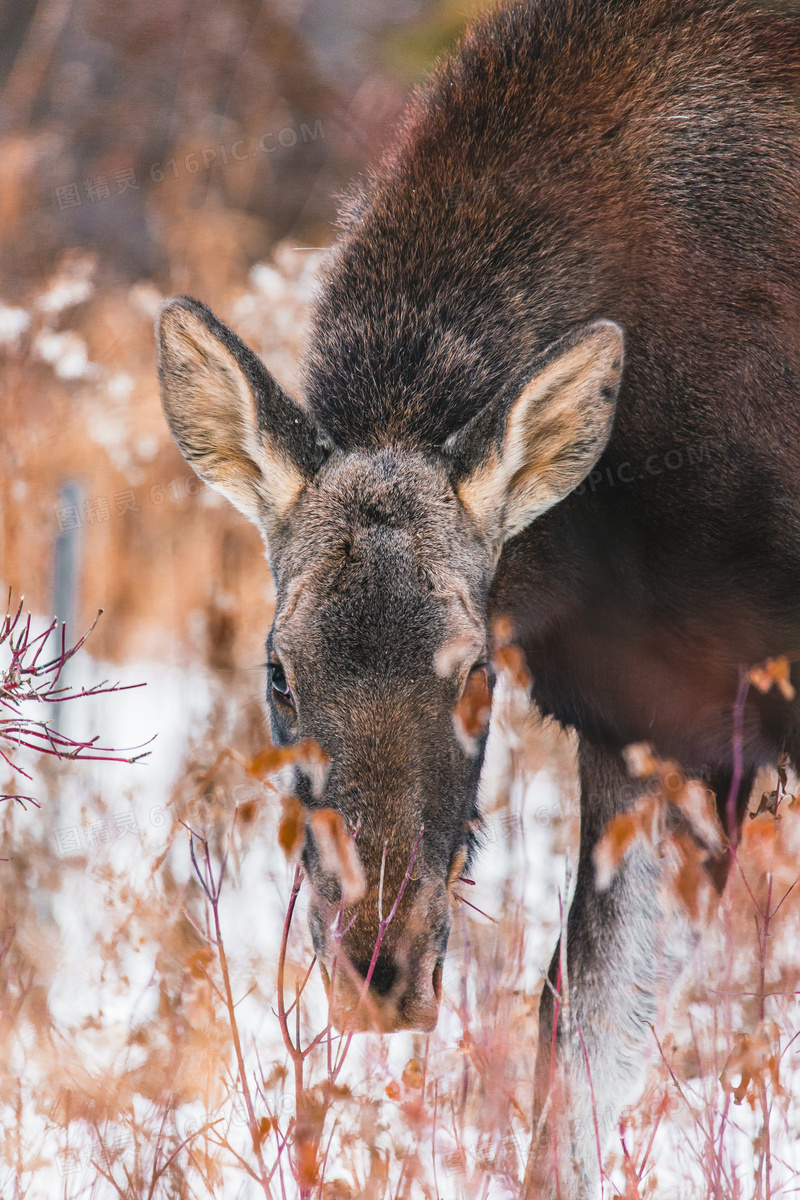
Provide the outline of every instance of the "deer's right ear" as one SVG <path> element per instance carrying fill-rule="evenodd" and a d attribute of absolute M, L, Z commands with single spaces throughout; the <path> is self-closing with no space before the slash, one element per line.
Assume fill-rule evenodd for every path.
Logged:
<path fill-rule="evenodd" d="M 312 417 L 286 395 L 255 354 L 202 303 L 181 296 L 164 304 L 158 325 L 159 371 L 162 403 L 169 427 L 181 452 L 197 473 L 258 525 L 267 540 L 305 487 L 333 449 L 331 439 L 316 425 Z"/>

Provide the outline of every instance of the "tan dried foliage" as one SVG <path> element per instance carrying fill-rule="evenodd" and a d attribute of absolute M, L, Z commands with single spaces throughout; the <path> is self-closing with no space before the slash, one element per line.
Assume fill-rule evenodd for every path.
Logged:
<path fill-rule="evenodd" d="M 300 854 L 305 840 L 305 809 L 297 797 L 292 795 L 283 797 L 281 801 L 282 812 L 278 832 L 279 845 L 288 859 L 293 860 Z"/>
<path fill-rule="evenodd" d="M 595 847 L 594 856 L 597 886 L 603 891 L 609 887 L 624 858 L 634 844 L 640 840 L 659 856 L 663 865 L 661 899 L 667 908 L 679 903 L 695 923 L 707 916 L 714 897 L 712 880 L 704 867 L 709 858 L 720 854 L 727 842 L 719 822 L 714 793 L 700 781 L 686 778 L 677 764 L 659 758 L 647 743 L 638 743 L 626 747 L 623 753 L 631 777 L 654 784 L 635 801 L 630 810 L 614 817 Z M 687 828 L 676 827 L 674 817 L 680 813 Z"/>
<path fill-rule="evenodd" d="M 530 676 L 522 650 L 514 644 L 500 646 L 494 650 L 493 659 L 497 670 L 506 672 L 517 687 L 526 691 L 530 688 L 531 681 Z"/>
<path fill-rule="evenodd" d="M 306 817 L 314 835 L 324 869 L 337 877 L 341 885 L 345 905 L 356 903 L 365 894 L 366 878 L 353 838 L 348 830 L 341 813 L 331 808 L 311 809 Z"/>
<path fill-rule="evenodd" d="M 488 727 L 491 711 L 491 699 L 488 682 L 488 676 L 485 668 L 477 668 L 471 671 L 461 696 L 456 704 L 453 716 L 455 729 L 461 745 L 467 753 L 474 754 L 477 749 L 477 741 Z"/>
<path fill-rule="evenodd" d="M 594 848 L 594 859 L 597 888 L 605 891 L 610 885 L 625 856 L 638 839 L 642 839 L 650 845 L 656 845 L 661 839 L 663 801 L 657 796 L 648 796 L 636 801 L 633 810 L 615 816 Z"/>
<path fill-rule="evenodd" d="M 762 664 L 752 667 L 748 672 L 748 680 L 762 693 L 767 693 L 775 685 L 787 701 L 792 701 L 795 697 L 796 691 L 790 680 L 790 662 L 786 656 L 780 656 L 773 659 L 768 659 Z"/>
<path fill-rule="evenodd" d="M 779 1066 L 781 1034 L 779 1028 L 773 1023 L 768 1023 L 754 1033 L 738 1032 L 733 1039 L 734 1044 L 720 1075 L 720 1083 L 724 1091 L 733 1095 L 735 1105 L 741 1105 L 746 1098 L 753 1109 L 759 1102 L 758 1088 L 769 1082 L 775 1094 L 781 1094 L 783 1090 L 779 1077 Z"/>
<path fill-rule="evenodd" d="M 401 1076 L 402 1082 L 405 1087 L 414 1090 L 422 1088 L 424 1080 L 423 1068 L 418 1059 L 412 1058 L 406 1063 Z"/>
<path fill-rule="evenodd" d="M 297 755 L 297 748 L 293 746 L 285 747 L 276 746 L 270 743 L 259 752 L 249 763 L 247 768 L 250 774 L 259 779 L 265 779 L 280 772 L 285 767 L 295 763 Z"/>
<path fill-rule="evenodd" d="M 763 792 L 758 806 L 755 811 L 749 814 L 751 820 L 763 813 L 768 813 L 780 820 L 779 808 L 784 801 L 789 809 L 797 807 L 797 797 L 792 793 L 788 791 L 788 774 L 789 762 L 787 758 L 783 758 L 779 763 L 777 769 L 778 780 L 775 788 Z"/>

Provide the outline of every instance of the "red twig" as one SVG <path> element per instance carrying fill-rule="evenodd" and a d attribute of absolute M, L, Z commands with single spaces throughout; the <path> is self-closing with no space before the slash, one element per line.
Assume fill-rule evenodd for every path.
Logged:
<path fill-rule="evenodd" d="M 0 647 L 6 646 L 9 656 L 8 666 L 0 675 L 0 760 L 28 780 L 32 776 L 14 760 L 12 749 L 28 749 L 64 760 L 114 761 L 131 763 L 138 762 L 150 753 L 138 746 L 121 749 L 100 745 L 97 737 L 82 741 L 51 727 L 49 721 L 23 715 L 22 704 L 29 703 L 50 705 L 141 687 L 145 684 L 125 685 L 103 681 L 90 687 L 58 686 L 64 667 L 82 647 L 96 626 L 102 609 L 88 630 L 72 646 L 67 646 L 65 626 L 61 626 L 59 650 L 54 656 L 40 662 L 45 647 L 52 634 L 57 634 L 58 622 L 55 618 L 42 632 L 32 636 L 30 614 L 22 621 L 22 599 L 15 612 L 11 613 L 11 595 L 9 591 L 7 612 L 0 624 Z M 37 804 L 34 797 L 13 793 L 0 793 L 0 802 L 9 799 Z"/>
<path fill-rule="evenodd" d="M 733 769 L 730 789 L 727 801 L 727 812 L 728 834 L 731 850 L 735 854 L 738 839 L 737 820 L 737 800 L 743 772 L 743 731 L 744 711 L 750 684 L 746 668 L 740 666 L 739 681 L 733 715 Z"/>
<path fill-rule="evenodd" d="M 351 1022 L 354 1023 L 367 996 L 370 983 L 378 958 L 379 953 L 386 931 L 398 908 L 410 879 L 425 827 L 421 825 L 410 856 L 409 862 L 396 898 L 387 917 L 380 920 L 378 932 L 369 968 L 363 984 L 357 1005 L 351 1016 Z M 355 1029 L 351 1029 L 347 1036 L 344 1046 L 339 1055 L 333 1072 L 332 1081 L 338 1076 L 348 1052 Z"/>
<path fill-rule="evenodd" d="M 190 854 L 196 877 L 206 897 L 212 916 L 214 931 L 214 944 L 217 951 L 224 988 L 226 1006 L 234 1047 L 241 1087 L 246 1109 L 253 1150 L 258 1164 L 258 1179 L 266 1200 L 271 1200 L 272 1196 L 261 1145 L 262 1139 L 261 1129 L 257 1120 L 247 1077 L 236 1015 L 227 957 L 224 946 L 219 915 L 219 901 L 227 865 L 227 852 L 223 857 L 215 880 L 207 839 L 190 829 Z M 203 851 L 202 863 L 198 863 L 194 845 L 195 839 L 202 843 Z"/>
<path fill-rule="evenodd" d="M 469 901 L 459 893 L 453 892 L 453 897 L 461 903 L 466 905 L 490 921 L 495 924 L 499 924 L 499 922 L 477 906 Z"/>

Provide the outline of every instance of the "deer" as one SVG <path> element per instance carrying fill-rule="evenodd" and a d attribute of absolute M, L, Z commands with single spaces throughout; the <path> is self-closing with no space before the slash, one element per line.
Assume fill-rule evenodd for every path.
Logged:
<path fill-rule="evenodd" d="M 560 1130 L 560 1196 L 599 1195 L 598 1134 L 606 1139 L 622 1106 L 640 1090 L 663 990 L 674 988 L 698 934 L 690 921 L 658 903 L 663 860 L 645 840 L 633 843 L 604 887 L 598 882 L 594 852 L 610 822 L 636 805 L 646 784 L 628 771 L 624 748 L 642 742 L 711 789 L 725 837 L 707 839 L 702 867 L 720 896 L 756 772 L 785 758 L 800 767 L 800 728 L 793 688 L 741 691 L 744 669 L 784 655 L 796 684 L 800 640 L 800 18 L 790 4 L 756 7 L 738 0 L 518 0 L 479 16 L 418 89 L 385 151 L 347 196 L 314 304 L 298 399 L 289 396 L 241 339 L 198 300 L 180 296 L 165 303 L 159 321 L 159 378 L 166 421 L 186 461 L 262 530 L 277 591 L 268 643 L 268 711 L 276 744 L 317 743 L 329 762 L 322 788 L 299 771 L 296 792 L 305 807 L 335 809 L 353 835 L 366 877 L 363 895 L 345 906 L 344 936 L 332 935 L 343 892 L 309 826 L 301 859 L 312 889 L 308 920 L 336 1024 L 345 1024 L 367 983 L 374 1028 L 431 1030 L 437 1021 L 454 880 L 471 867 L 481 843 L 479 785 L 487 734 L 463 738 L 453 713 L 464 695 L 493 696 L 493 629 L 507 621 L 530 676 L 530 697 L 542 716 L 577 734 L 581 843 L 568 919 L 541 996 L 536 1084 L 539 1121 Z M 567 1125 L 546 1099 L 556 1061 L 569 1069 L 572 1089 Z M 572 1027 L 558 1019 L 559 968 L 567 961 Z M 396 910 L 374 961 L 381 894 Z M 555 1195 L 552 1170 L 528 1194 Z M 350 967 L 329 978 L 335 952 Z"/>

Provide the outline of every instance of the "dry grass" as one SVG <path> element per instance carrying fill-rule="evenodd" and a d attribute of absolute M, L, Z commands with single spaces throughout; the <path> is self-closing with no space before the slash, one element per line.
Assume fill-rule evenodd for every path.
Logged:
<path fill-rule="evenodd" d="M 7 805 L 3 825 L 1 994 L 4 1196 L 327 1196 L 516 1196 L 530 1137 L 538 975 L 557 931 L 559 874 L 575 838 L 568 744 L 537 726 L 510 687 L 502 717 L 507 729 L 494 750 L 495 788 L 487 797 L 489 840 L 476 881 L 455 914 L 440 1026 L 434 1035 L 340 1038 L 328 1028 L 326 1004 L 303 919 L 304 882 L 279 849 L 280 791 L 263 774 L 264 760 L 218 752 L 219 712 L 181 772 L 171 798 L 170 822 L 132 857 L 117 846 L 59 859 L 37 821 Z M 701 947 L 699 971 L 655 1043 L 650 1084 L 641 1104 L 621 1116 L 619 1141 L 606 1164 L 606 1195 L 758 1198 L 791 1193 L 795 1180 L 797 955 L 793 935 L 797 914 L 798 811 L 787 795 L 777 809 L 748 820 L 732 883 Z M 525 773 L 524 757 L 565 763 L 561 784 Z M 247 744 L 246 713 L 233 728 L 234 741 Z"/>

